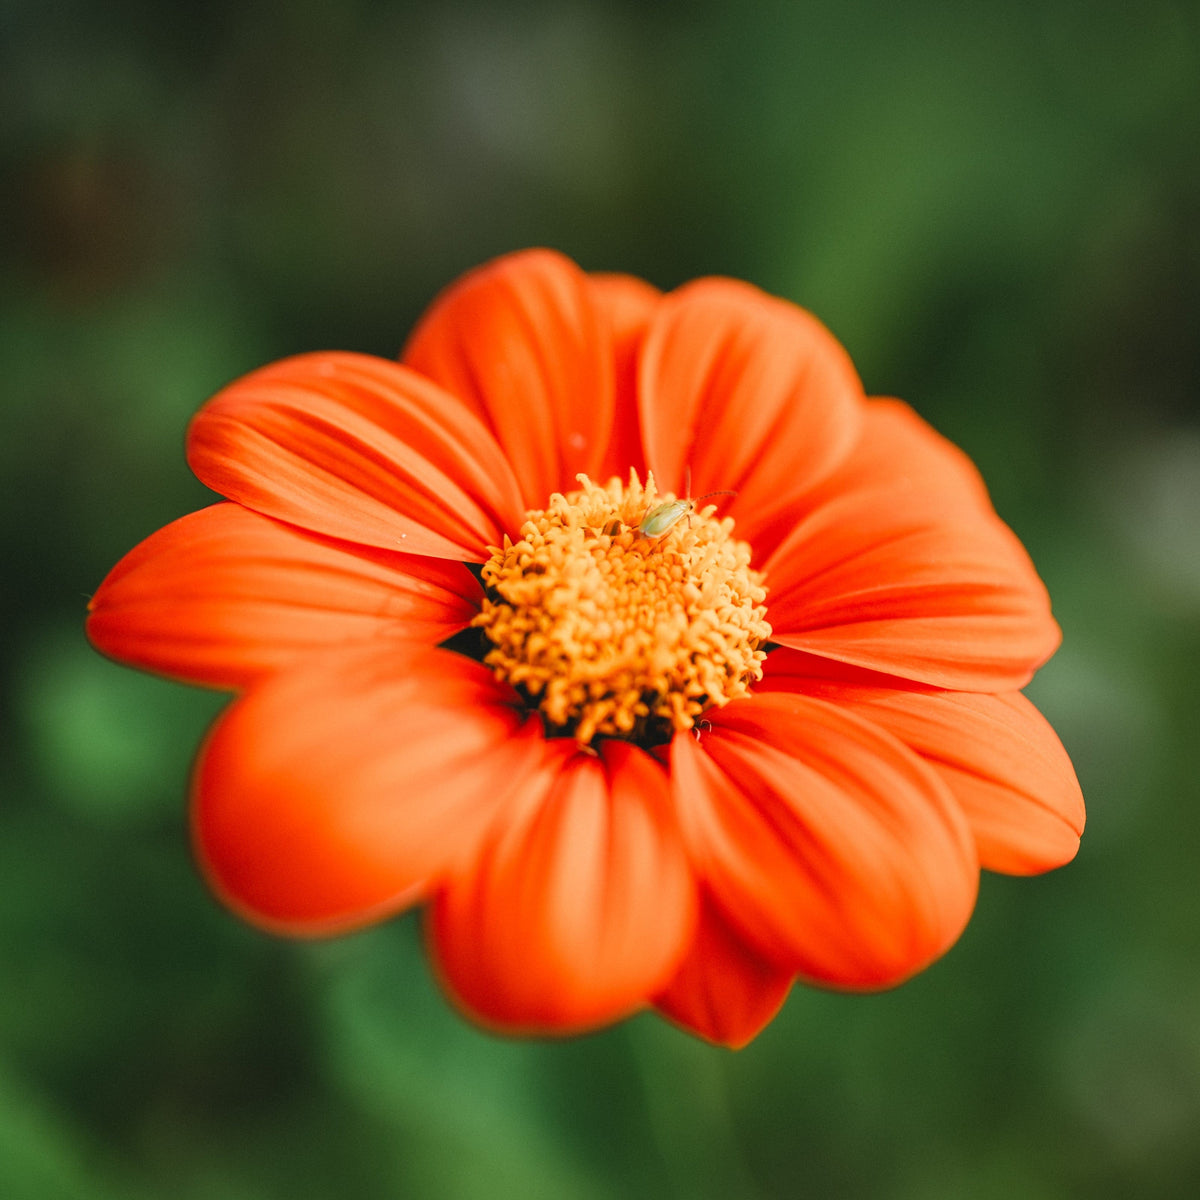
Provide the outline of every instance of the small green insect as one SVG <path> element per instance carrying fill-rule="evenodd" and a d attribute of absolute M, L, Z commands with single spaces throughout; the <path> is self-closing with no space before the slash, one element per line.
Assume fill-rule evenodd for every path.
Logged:
<path fill-rule="evenodd" d="M 649 538 L 661 538 L 681 519 L 695 510 L 699 502 L 712 496 L 721 495 L 736 495 L 733 491 L 721 490 L 707 493 L 695 498 L 688 497 L 659 503 L 648 509 L 638 527 L 638 532 Z"/>

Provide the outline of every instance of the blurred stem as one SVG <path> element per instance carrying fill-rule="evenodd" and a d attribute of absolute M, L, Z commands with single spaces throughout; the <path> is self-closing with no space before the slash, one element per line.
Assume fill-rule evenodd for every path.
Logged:
<path fill-rule="evenodd" d="M 727 1086 L 726 1052 L 644 1018 L 627 1023 L 626 1028 L 633 1061 L 645 1101 L 652 1136 L 670 1180 L 673 1195 L 682 1200 L 694 1200 L 706 1196 L 757 1200 L 762 1194 L 751 1174 L 737 1132 Z"/>

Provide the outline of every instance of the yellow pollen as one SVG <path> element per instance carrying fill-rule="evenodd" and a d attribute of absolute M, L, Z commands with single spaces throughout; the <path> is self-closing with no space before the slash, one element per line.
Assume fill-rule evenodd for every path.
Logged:
<path fill-rule="evenodd" d="M 474 622 L 493 644 L 483 661 L 539 708 L 548 730 L 589 744 L 597 736 L 621 737 L 651 746 L 693 727 L 704 710 L 750 694 L 750 685 L 760 679 L 771 628 L 767 621 L 762 575 L 750 567 L 751 547 L 732 536 L 732 518 L 716 519 L 714 504 L 688 512 L 657 539 L 638 532 L 639 523 L 660 499 L 649 474 L 644 488 L 633 471 L 627 486 L 615 477 L 603 488 L 580 475 L 581 490 L 552 496 L 548 509 L 528 512 L 519 540 L 495 549 L 481 573 L 488 594 Z"/>

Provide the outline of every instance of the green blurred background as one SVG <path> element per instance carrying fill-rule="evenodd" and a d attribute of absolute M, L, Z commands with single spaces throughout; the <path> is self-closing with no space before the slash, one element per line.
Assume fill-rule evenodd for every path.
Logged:
<path fill-rule="evenodd" d="M 1200 1194 L 1200 689 L 1200 15 L 1193 4 L 838 4 L 457 3 L 444 5 L 3 0 L 0 59 L 3 618 L 0 846 L 0 1196 L 12 1200 L 568 1197 L 1189 1197 Z M 1030 690 L 1072 751 L 1089 804 L 1089 826 L 1075 864 L 1036 881 L 985 877 L 976 918 L 948 957 L 903 989 L 867 998 L 796 989 L 778 1020 L 743 1053 L 716 1051 L 647 1016 L 568 1043 L 500 1042 L 465 1025 L 435 993 L 412 918 L 325 945 L 278 942 L 244 928 L 210 901 L 188 857 L 184 790 L 192 752 L 221 699 L 124 671 L 91 653 L 81 636 L 85 600 L 117 558 L 155 528 L 210 499 L 183 464 L 182 436 L 191 411 L 228 379 L 282 354 L 333 347 L 392 355 L 434 291 L 481 259 L 532 243 L 559 247 L 590 269 L 627 269 L 667 288 L 704 272 L 741 276 L 814 309 L 848 346 L 870 390 L 901 395 L 973 455 L 1048 582 L 1066 642 Z"/>

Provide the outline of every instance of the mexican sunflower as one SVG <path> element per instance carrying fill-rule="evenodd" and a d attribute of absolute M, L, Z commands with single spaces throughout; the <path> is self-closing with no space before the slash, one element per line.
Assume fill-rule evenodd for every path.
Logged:
<path fill-rule="evenodd" d="M 238 693 L 205 740 L 193 777 L 193 832 L 199 864 L 220 899 L 256 926 L 293 935 L 338 934 L 424 904 L 431 955 L 443 987 L 462 1009 L 494 1030 L 558 1034 L 599 1026 L 648 1005 L 715 1043 L 743 1045 L 774 1016 L 794 979 L 853 989 L 887 987 L 928 965 L 958 938 L 974 906 L 980 869 L 1035 874 L 1072 859 L 1083 824 L 1083 801 L 1065 750 L 1020 690 L 1060 641 L 1044 587 L 968 459 L 899 400 L 866 398 L 847 353 L 812 315 L 741 282 L 707 277 L 665 294 L 630 276 L 586 274 L 561 255 L 536 249 L 495 260 L 451 285 L 422 317 L 398 362 L 355 353 L 317 352 L 269 365 L 225 387 L 192 420 L 186 454 L 196 475 L 226 499 L 152 534 L 117 565 L 92 599 L 88 636 L 109 656 L 171 677 Z"/>

